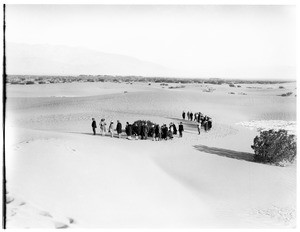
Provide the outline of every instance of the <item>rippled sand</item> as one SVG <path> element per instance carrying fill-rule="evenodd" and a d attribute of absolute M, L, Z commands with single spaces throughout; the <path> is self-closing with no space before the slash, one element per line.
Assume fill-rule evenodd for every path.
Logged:
<path fill-rule="evenodd" d="M 279 85 L 244 85 L 240 88 L 233 88 L 223 85 L 208 86 L 196 84 L 190 84 L 178 89 L 162 88 L 159 84 L 135 83 L 131 84 L 119 83 L 67 83 L 63 84 L 22 86 L 8 86 L 7 117 L 7 175 L 9 196 L 15 199 L 8 206 L 9 213 L 8 228 L 41 227 L 56 228 L 60 226 L 88 228 L 96 227 L 193 228 L 290 228 L 295 226 L 296 198 L 296 166 L 292 165 L 285 168 L 253 163 L 251 146 L 257 131 L 249 129 L 238 123 L 260 120 L 266 124 L 272 120 L 296 121 L 296 110 L 295 83 L 284 84 L 285 89 L 278 89 Z M 120 120 L 124 126 L 127 121 L 132 122 L 139 119 L 147 119 L 158 123 L 183 122 L 185 129 L 183 138 L 176 137 L 172 140 L 159 142 L 121 139 L 91 135 L 91 117 L 95 117 L 98 124 L 102 117 L 109 121 Z M 182 110 L 195 112 L 199 111 L 213 118 L 213 129 L 207 133 L 203 131 L 198 136 L 196 123 L 183 121 L 181 117 Z M 295 93 L 288 97 L 281 97 L 277 95 L 291 91 Z M 212 92 L 202 91 L 211 87 L 216 89 Z M 25 201 L 27 206 L 18 204 L 19 200 Z M 71 218 L 76 222 L 72 223 L 67 218 Z"/>

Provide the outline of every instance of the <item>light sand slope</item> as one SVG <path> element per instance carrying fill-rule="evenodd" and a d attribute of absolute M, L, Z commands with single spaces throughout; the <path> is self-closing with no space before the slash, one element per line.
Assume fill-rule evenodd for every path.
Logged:
<path fill-rule="evenodd" d="M 54 215 L 61 215 L 65 218 L 73 218 L 76 222 L 75 227 L 211 227 L 294 227 L 296 194 L 295 185 L 296 171 L 294 166 L 284 168 L 264 165 L 201 152 L 177 139 L 169 142 L 138 141 L 96 136 L 25 130 L 19 135 L 25 134 L 32 139 L 26 141 L 21 135 L 12 146 L 8 156 L 8 188 L 11 193 L 21 193 L 26 202 L 36 205 L 41 209 Z M 9 218 L 8 227 L 17 225 L 23 227 L 16 214 Z M 32 220 L 31 227 L 41 227 Z M 143 142 L 143 146 L 136 145 Z"/>
<path fill-rule="evenodd" d="M 295 164 L 285 168 L 253 163 L 251 145 L 257 132 L 237 124 L 253 120 L 273 120 L 296 121 L 296 98 L 292 96 L 284 98 L 276 95 L 294 90 L 294 85 L 286 85 L 284 90 L 278 89 L 278 85 L 267 86 L 258 85 L 248 89 L 246 85 L 233 89 L 227 86 L 213 86 L 217 89 L 211 93 L 203 92 L 205 85 L 187 85 L 182 89 L 172 89 L 163 88 L 158 84 L 135 83 L 131 86 L 124 84 L 101 83 L 94 85 L 87 83 L 73 83 L 60 86 L 57 90 L 49 85 L 44 85 L 42 93 L 36 86 L 11 86 L 7 103 L 7 136 L 6 145 L 8 192 L 16 200 L 8 204 L 9 216 L 8 227 L 42 227 L 55 228 L 57 221 L 71 227 L 169 227 L 224 228 L 231 227 L 260 228 L 295 227 L 296 191 L 296 169 Z M 180 122 L 182 110 L 200 111 L 213 118 L 213 127 L 211 131 L 197 135 L 196 123 L 184 121 L 185 131 L 183 137 L 168 141 L 155 142 L 151 141 L 132 141 L 91 135 L 91 118 L 95 117 L 98 123 L 103 116 L 107 121 L 120 119 L 124 127 L 126 121 L 132 122 L 138 119 L 149 119 L 158 123 Z M 228 91 L 244 92 L 248 95 L 229 95 Z M 49 213 L 53 218 L 41 215 L 40 211 Z M 19 205 L 20 200 L 27 204 Z M 73 224 L 67 218 L 73 218 Z M 68 97 L 60 97 L 63 93 Z"/>

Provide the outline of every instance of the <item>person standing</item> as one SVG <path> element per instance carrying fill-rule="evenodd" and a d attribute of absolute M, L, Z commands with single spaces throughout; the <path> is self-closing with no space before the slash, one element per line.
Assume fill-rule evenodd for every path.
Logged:
<path fill-rule="evenodd" d="M 208 122 L 209 121 L 205 120 L 203 125 L 204 127 L 205 132 L 209 131 L 208 130 Z"/>
<path fill-rule="evenodd" d="M 197 127 L 198 131 L 198 135 L 200 135 L 201 125 L 200 121 L 199 123 L 198 121 Z"/>
<path fill-rule="evenodd" d="M 132 126 L 132 130 L 134 137 L 135 135 L 136 141 L 138 138 L 138 133 L 139 135 L 138 130 L 138 128 L 137 123 L 134 123 Z"/>
<path fill-rule="evenodd" d="M 155 125 L 154 124 L 150 127 L 149 132 L 149 136 L 152 137 L 152 141 L 155 141 Z"/>
<path fill-rule="evenodd" d="M 208 129 L 209 131 L 212 127 L 212 121 L 210 117 L 208 120 Z"/>
<path fill-rule="evenodd" d="M 177 135 L 177 129 L 175 123 L 173 123 L 173 131 L 174 135 Z"/>
<path fill-rule="evenodd" d="M 147 140 L 148 136 L 149 128 L 147 124 L 148 123 L 145 123 L 144 128 L 144 134 L 145 138 L 144 136 L 145 140 Z"/>
<path fill-rule="evenodd" d="M 166 124 L 164 124 L 162 128 L 162 139 L 167 140 L 168 128 Z"/>
<path fill-rule="evenodd" d="M 179 127 L 178 131 L 179 129 L 179 137 L 182 137 L 182 133 L 184 130 L 182 122 L 180 122 Z"/>
<path fill-rule="evenodd" d="M 111 135 L 112 139 L 113 138 L 114 132 L 114 127 L 113 129 L 114 124 L 113 126 L 113 121 L 111 121 L 109 127 L 108 131 Z"/>
<path fill-rule="evenodd" d="M 193 118 L 193 113 L 191 111 L 190 115 L 190 119 L 192 122 Z"/>
<path fill-rule="evenodd" d="M 185 120 L 185 111 L 183 111 L 182 116 L 183 120 Z"/>
<path fill-rule="evenodd" d="M 200 122 L 201 114 L 199 111 L 197 120 L 198 124 Z"/>
<path fill-rule="evenodd" d="M 118 119 L 117 121 L 117 125 L 116 129 L 118 134 L 118 137 L 121 138 L 122 129 L 122 125 L 119 121 Z"/>
<path fill-rule="evenodd" d="M 102 136 L 105 136 L 106 130 L 106 124 L 105 119 L 101 119 L 100 126 L 100 128 Z"/>
<path fill-rule="evenodd" d="M 155 140 L 159 141 L 161 136 L 161 132 L 159 124 L 158 123 L 155 127 Z"/>
<path fill-rule="evenodd" d="M 141 124 L 141 139 L 142 141 L 145 137 L 145 125 L 143 121 Z"/>
<path fill-rule="evenodd" d="M 190 120 L 190 112 L 188 110 L 187 115 L 187 120 Z"/>
<path fill-rule="evenodd" d="M 96 135 L 96 129 L 97 127 L 96 122 L 94 118 L 92 118 L 92 124 L 91 124 L 93 132 L 93 135 Z"/>

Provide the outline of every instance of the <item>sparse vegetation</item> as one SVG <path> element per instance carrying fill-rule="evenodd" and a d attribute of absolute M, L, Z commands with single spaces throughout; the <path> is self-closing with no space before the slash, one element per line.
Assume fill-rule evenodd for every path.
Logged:
<path fill-rule="evenodd" d="M 289 93 L 285 93 L 278 96 L 280 96 L 284 97 L 289 96 L 293 94 L 293 92 L 287 92 Z"/>
<path fill-rule="evenodd" d="M 288 135 L 287 130 L 280 130 L 278 131 L 271 130 L 267 131 L 261 131 L 259 136 L 254 137 L 254 143 L 251 147 L 255 153 L 254 159 L 258 162 L 268 163 L 277 165 L 284 166 L 289 163 L 293 163 L 296 158 L 296 139 L 295 135 Z"/>
<path fill-rule="evenodd" d="M 182 78 L 160 77 L 154 77 L 132 76 L 122 76 L 114 75 L 116 76 L 108 75 L 90 75 L 68 76 L 45 76 L 23 75 L 8 75 L 7 79 L 7 83 L 12 84 L 26 84 L 26 82 L 31 81 L 35 84 L 39 84 L 38 81 L 43 81 L 47 84 L 60 83 L 83 82 L 112 82 L 119 83 L 124 82 L 132 84 L 134 82 L 159 83 L 163 84 L 161 86 L 166 86 L 171 83 L 186 84 L 190 83 L 201 84 L 212 84 L 216 85 L 227 84 L 231 87 L 235 87 L 235 84 L 277 84 L 289 82 L 290 81 L 269 81 L 263 80 L 259 81 L 255 80 L 235 80 L 231 79 L 209 78 Z M 278 88 L 284 88 L 282 85 Z M 237 85 L 238 88 L 241 85 Z M 252 87 L 255 88 L 260 88 L 258 87 Z"/>
<path fill-rule="evenodd" d="M 177 86 L 170 86 L 169 89 L 174 89 L 181 88 L 185 88 L 185 86 L 184 85 L 181 85 Z"/>

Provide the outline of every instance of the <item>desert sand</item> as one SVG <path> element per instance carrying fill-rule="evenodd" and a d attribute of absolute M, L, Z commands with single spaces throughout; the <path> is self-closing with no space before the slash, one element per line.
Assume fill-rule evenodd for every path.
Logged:
<path fill-rule="evenodd" d="M 296 134 L 296 83 L 280 84 L 286 89 L 279 89 L 279 84 L 262 85 L 256 84 L 245 84 L 238 88 L 232 88 L 227 85 L 186 84 L 185 88 L 171 89 L 161 86 L 157 83 L 138 83 L 128 84 L 122 83 L 68 83 L 41 85 L 7 85 L 6 145 L 7 171 L 7 228 L 294 228 L 296 224 L 296 164 L 281 167 L 253 162 L 253 151 L 251 147 L 254 138 L 258 133 L 257 128 L 286 128 L 292 133 Z M 99 124 L 101 118 L 115 121 L 120 120 L 124 128 L 126 122 L 144 119 L 158 123 L 183 122 L 185 130 L 182 138 L 175 137 L 172 141 L 127 140 L 124 135 L 121 139 L 98 135 L 92 136 L 91 121 L 93 116 Z M 203 113 L 213 118 L 213 127 L 207 134 L 203 131 L 198 136 L 196 123 L 183 121 L 181 117 L 182 110 Z M 294 92 L 291 96 L 285 97 L 277 96 L 287 92 Z M 208 88 L 216 89 L 211 92 L 202 91 Z"/>

